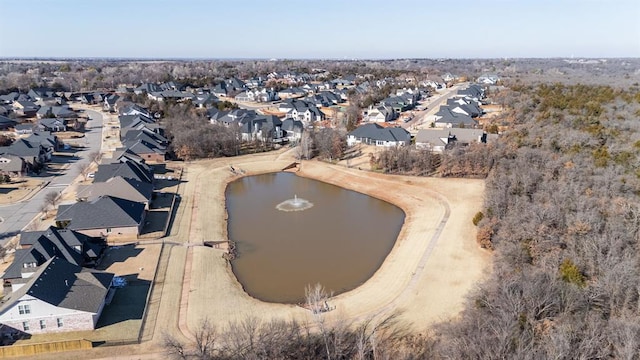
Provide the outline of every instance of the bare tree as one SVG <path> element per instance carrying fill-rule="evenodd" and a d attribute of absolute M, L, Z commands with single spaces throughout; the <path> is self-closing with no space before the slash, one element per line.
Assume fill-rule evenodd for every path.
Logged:
<path fill-rule="evenodd" d="M 333 294 L 328 292 L 321 284 L 317 283 L 314 285 L 308 285 L 305 289 L 305 299 L 307 308 L 311 311 L 314 322 L 322 336 L 328 360 L 332 360 L 332 355 L 329 337 L 329 330 L 326 325 L 324 313 L 330 310 L 328 301 L 332 296 Z"/>
<path fill-rule="evenodd" d="M 312 154 L 312 140 L 310 135 L 308 131 L 302 133 L 301 139 L 298 145 L 296 152 L 296 156 L 299 160 L 303 159 L 307 160 L 311 158 Z"/>
<path fill-rule="evenodd" d="M 188 345 L 167 334 L 163 334 L 163 346 L 172 357 L 185 360 L 190 359 L 210 360 L 220 358 L 221 351 L 218 346 L 217 342 L 218 338 L 218 332 L 214 325 L 211 324 L 209 320 L 205 318 L 197 328 L 194 334 L 195 343 Z"/>
<path fill-rule="evenodd" d="M 79 171 L 82 176 L 83 176 L 84 180 L 88 180 L 87 179 L 90 173 L 91 165 L 88 163 L 83 163 L 79 165 Z"/>
<path fill-rule="evenodd" d="M 91 162 L 98 164 L 99 164 L 101 160 L 103 155 L 102 153 L 98 151 L 94 151 L 89 154 L 89 158 Z"/>
<path fill-rule="evenodd" d="M 45 201 L 44 203 L 47 209 L 50 207 L 55 208 L 59 202 L 60 198 L 60 193 L 53 191 L 51 191 L 45 195 Z"/>

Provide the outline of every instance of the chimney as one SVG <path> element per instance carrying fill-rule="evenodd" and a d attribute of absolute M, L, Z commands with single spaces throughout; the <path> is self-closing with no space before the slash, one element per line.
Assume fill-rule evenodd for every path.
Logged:
<path fill-rule="evenodd" d="M 68 282 L 69 281 L 65 279 L 65 286 L 68 287 L 69 286 Z"/>

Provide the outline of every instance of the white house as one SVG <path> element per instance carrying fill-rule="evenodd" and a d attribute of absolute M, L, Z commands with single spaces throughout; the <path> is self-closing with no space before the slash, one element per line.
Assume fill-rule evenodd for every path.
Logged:
<path fill-rule="evenodd" d="M 28 278 L 23 286 L 13 292 L 0 308 L 0 334 L 9 337 L 25 333 L 30 334 L 70 331 L 93 330 L 96 325 L 106 303 L 112 296 L 111 284 L 114 274 L 83 268 L 56 257 L 54 257 L 39 267 L 32 277 Z"/>

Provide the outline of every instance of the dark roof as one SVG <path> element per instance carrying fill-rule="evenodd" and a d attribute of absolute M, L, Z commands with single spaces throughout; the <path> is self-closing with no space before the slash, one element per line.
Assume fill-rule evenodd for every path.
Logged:
<path fill-rule="evenodd" d="M 411 137 L 410 133 L 406 130 L 402 128 L 396 127 L 385 128 L 375 123 L 371 123 L 360 126 L 347 134 L 358 138 L 365 138 L 373 140 L 387 141 L 396 142 L 401 141 L 405 142 L 410 141 Z"/>
<path fill-rule="evenodd" d="M 466 126 L 474 126 L 478 123 L 468 115 L 452 112 L 448 106 L 441 106 L 439 110 L 435 115 L 442 117 L 434 121 L 437 123 L 442 123 L 456 125 L 462 124 Z"/>
<path fill-rule="evenodd" d="M 97 239 L 68 229 L 61 229 L 54 227 L 50 227 L 46 230 L 42 231 L 30 231 L 22 232 L 20 236 L 20 241 L 21 249 L 16 250 L 14 260 L 4 273 L 3 278 L 8 279 L 20 278 L 23 270 L 23 264 L 35 262 L 38 266 L 42 264 L 46 261 L 56 256 L 62 258 L 71 263 L 80 266 L 85 263 L 85 257 L 90 258 L 96 257 L 86 252 L 101 251 L 90 245 L 100 242 Z M 80 246 L 80 250 L 75 249 L 76 246 Z"/>
<path fill-rule="evenodd" d="M 94 182 L 103 182 L 114 177 L 119 176 L 149 183 L 153 183 L 153 174 L 150 169 L 143 164 L 134 162 L 129 160 L 124 160 L 124 162 L 105 164 L 100 164 L 94 176 Z"/>
<path fill-rule="evenodd" d="M 60 258 L 54 257 L 43 264 L 27 283 L 10 295 L 9 299 L 0 308 L 0 313 L 3 313 L 14 306 L 25 294 L 58 307 L 98 314 L 104 302 L 114 275 L 110 273 L 94 270 L 90 270 L 70 263 Z"/>
<path fill-rule="evenodd" d="M 67 228 L 74 230 L 79 230 L 108 228 L 139 226 L 142 221 L 146 204 L 109 196 L 102 196 L 92 201 L 84 202 L 79 202 L 69 205 L 60 205 L 58 209 L 58 214 L 55 221 L 70 221 Z"/>
<path fill-rule="evenodd" d="M 57 137 L 48 131 L 37 131 L 34 132 L 26 138 L 22 139 L 34 146 L 38 145 L 42 145 L 46 149 L 55 148 L 57 143 Z"/>
<path fill-rule="evenodd" d="M 97 182 L 78 190 L 77 197 L 91 201 L 102 196 L 111 196 L 138 202 L 149 202 L 153 193 L 153 186 L 152 184 L 118 176 L 110 179 L 105 182 Z"/>
<path fill-rule="evenodd" d="M 0 115 L 0 129 L 4 129 L 12 127 L 16 125 L 17 123 L 16 121 L 6 117 Z"/>
<path fill-rule="evenodd" d="M 304 127 L 302 122 L 298 120 L 290 119 L 286 119 L 282 121 L 282 127 L 281 125 L 282 130 L 289 131 L 295 131 L 302 132 L 303 128 Z"/>
<path fill-rule="evenodd" d="M 28 158 L 37 158 L 39 155 L 41 150 L 41 146 L 33 144 L 29 142 L 24 139 L 19 139 L 10 145 L 11 146 L 0 147 L 0 153 L 5 153 Z"/>
<path fill-rule="evenodd" d="M 9 161 L 4 162 L 0 162 L 0 172 L 4 171 L 7 172 L 20 172 L 24 171 L 25 167 L 25 160 L 19 156 L 11 154 L 4 154 L 0 153 L 0 158 L 4 158 Z"/>

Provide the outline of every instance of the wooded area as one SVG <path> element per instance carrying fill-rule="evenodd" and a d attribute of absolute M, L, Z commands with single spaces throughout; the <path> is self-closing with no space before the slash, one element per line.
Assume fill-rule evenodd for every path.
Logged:
<path fill-rule="evenodd" d="M 439 353 L 445 357 L 486 359 L 507 358 L 529 359 L 550 358 L 564 359 L 617 358 L 631 359 L 640 356 L 640 256 L 638 250 L 640 219 L 638 191 L 640 185 L 637 153 L 640 136 L 638 119 L 640 98 L 638 91 L 621 91 L 605 86 L 564 85 L 563 84 L 517 87 L 519 125 L 498 142 L 494 155 L 495 163 L 487 179 L 485 216 L 478 222 L 480 242 L 494 250 L 495 261 L 493 274 L 470 299 L 466 310 L 459 321 L 443 325 L 438 329 Z"/>

